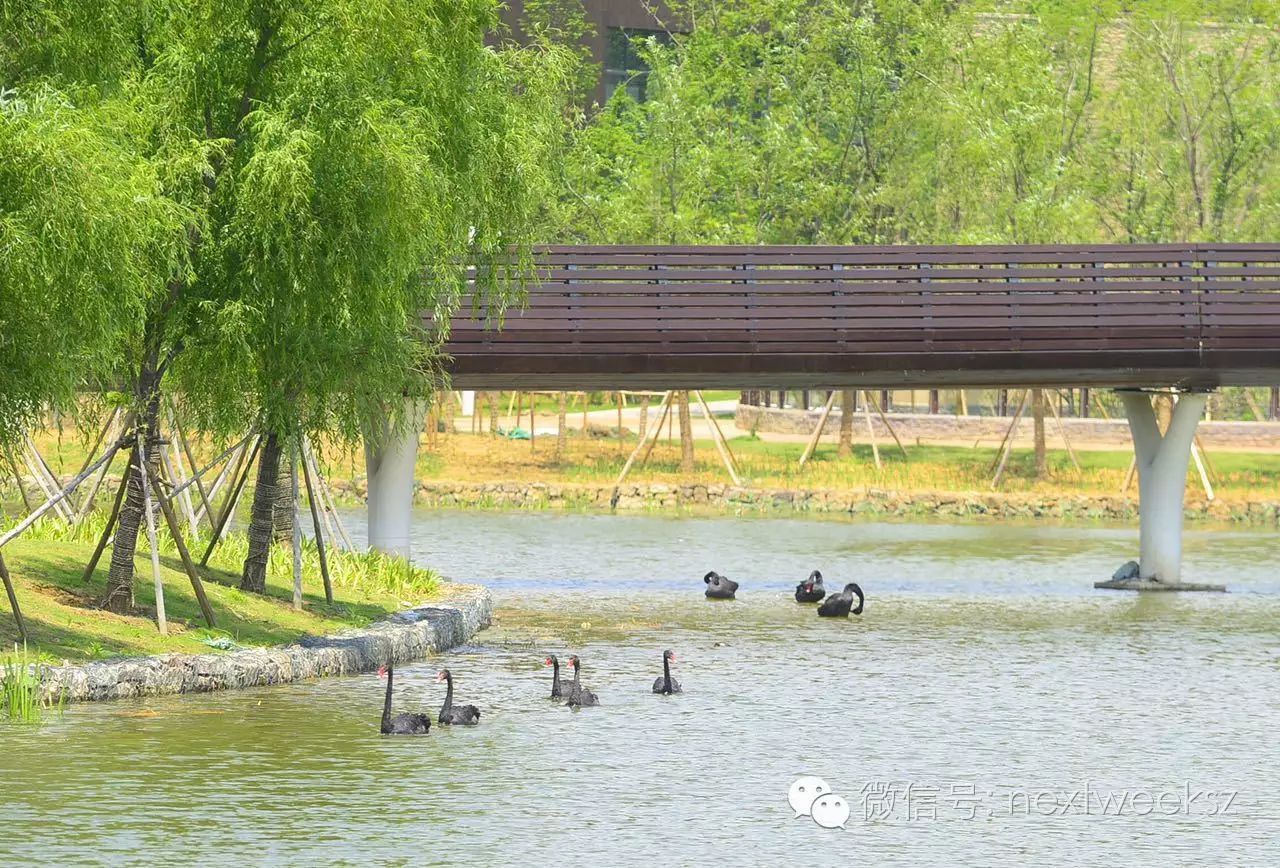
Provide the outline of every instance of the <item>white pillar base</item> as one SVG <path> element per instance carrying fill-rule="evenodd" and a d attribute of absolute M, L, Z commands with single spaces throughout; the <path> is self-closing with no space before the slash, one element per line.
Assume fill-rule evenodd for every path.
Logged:
<path fill-rule="evenodd" d="M 461 416 L 470 417 L 474 415 L 476 402 L 476 392 L 473 390 L 461 390 L 460 395 Z"/>
<path fill-rule="evenodd" d="M 406 559 L 410 558 L 410 533 L 412 502 L 415 488 L 415 469 L 418 444 L 425 416 L 425 402 L 409 401 L 403 430 L 397 434 L 381 433 L 381 442 L 376 446 L 366 441 L 368 540 L 370 548 Z"/>
<path fill-rule="evenodd" d="M 1182 394 L 1176 404 L 1168 430 L 1161 434 L 1149 394 L 1124 390 L 1120 393 L 1133 437 L 1139 484 L 1140 549 L 1138 582 L 1177 586 L 1181 579 L 1183 508 L 1186 479 L 1195 432 L 1207 401 L 1207 393 Z M 1110 582 L 1098 586 L 1111 586 Z"/>

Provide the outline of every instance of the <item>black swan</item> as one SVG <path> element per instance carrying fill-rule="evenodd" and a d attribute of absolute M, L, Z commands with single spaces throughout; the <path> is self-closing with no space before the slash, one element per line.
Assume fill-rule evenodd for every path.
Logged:
<path fill-rule="evenodd" d="M 821 602 L 826 595 L 822 574 L 816 570 L 810 574 L 808 579 L 796 586 L 795 599 L 797 603 L 814 603 Z"/>
<path fill-rule="evenodd" d="M 832 594 L 818 607 L 818 615 L 822 617 L 847 617 L 850 613 L 859 615 L 863 612 L 864 595 L 857 583 L 848 583 L 841 592 Z M 858 600 L 857 608 L 852 607 L 853 597 L 856 593 Z"/>
<path fill-rule="evenodd" d="M 378 673 L 387 680 L 387 685 L 381 722 L 381 733 L 385 735 L 427 735 L 431 724 L 429 715 L 418 713 L 403 713 L 392 717 L 391 712 L 393 685 L 393 673 L 392 668 L 389 664 L 379 668 Z"/>
<path fill-rule="evenodd" d="M 555 699 L 568 698 L 570 686 L 561 682 L 559 669 L 560 665 L 557 656 L 553 654 L 545 657 L 545 665 L 553 667 L 553 677 L 550 698 Z"/>
<path fill-rule="evenodd" d="M 580 659 L 575 655 L 569 658 L 569 662 L 574 671 L 574 679 L 567 692 L 567 705 L 575 707 L 590 706 L 598 706 L 599 702 L 596 694 L 580 684 Z"/>
<path fill-rule="evenodd" d="M 739 584 L 720 575 L 713 570 L 704 576 L 704 582 L 707 586 L 705 596 L 712 599 L 734 600 Z"/>
<path fill-rule="evenodd" d="M 453 707 L 453 685 L 452 676 L 448 668 L 438 672 L 437 681 L 447 681 L 447 690 L 445 699 L 438 717 L 438 723 L 448 725 L 477 725 L 482 712 L 474 705 Z"/>
<path fill-rule="evenodd" d="M 670 675 L 670 664 L 676 660 L 674 652 L 666 649 L 663 654 L 663 664 L 664 672 L 663 676 L 657 678 L 653 684 L 652 693 L 668 695 L 683 692 L 679 682 Z"/>

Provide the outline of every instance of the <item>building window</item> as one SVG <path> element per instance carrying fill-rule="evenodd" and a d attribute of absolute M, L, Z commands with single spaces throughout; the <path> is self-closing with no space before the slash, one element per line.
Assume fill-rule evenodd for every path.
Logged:
<path fill-rule="evenodd" d="M 630 28 L 608 28 L 604 79 L 606 99 L 619 87 L 625 87 L 631 98 L 637 102 L 643 102 L 646 97 L 646 89 L 649 67 L 640 54 L 645 40 L 651 38 L 662 45 L 670 45 L 671 35 L 665 31 Z"/>

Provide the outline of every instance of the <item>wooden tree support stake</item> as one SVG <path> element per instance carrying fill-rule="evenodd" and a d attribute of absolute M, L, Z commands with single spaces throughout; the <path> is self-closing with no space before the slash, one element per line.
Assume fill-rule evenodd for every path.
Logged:
<path fill-rule="evenodd" d="M 193 536 L 197 536 L 197 526 L 193 507 L 185 489 L 180 492 L 178 486 L 185 481 L 175 471 L 174 462 L 169 449 L 162 441 L 158 446 L 162 476 L 168 479 L 171 491 L 167 496 L 157 487 L 157 496 L 169 499 L 176 499 L 183 512 L 189 531 Z"/>
<path fill-rule="evenodd" d="M 165 607 L 164 590 L 161 575 L 154 511 L 154 505 L 151 494 L 152 489 L 143 435 L 139 432 L 138 437 L 139 467 L 143 493 L 145 523 L 149 544 L 151 565 L 154 588 L 157 627 L 160 635 L 167 635 L 167 621 Z"/>
<path fill-rule="evenodd" d="M 25 443 L 26 451 L 23 456 L 33 478 L 47 499 L 54 499 L 59 488 L 59 484 L 45 463 L 43 458 L 35 448 L 34 444 L 28 436 Z M 55 498 L 54 505 L 56 513 L 69 524 L 74 523 L 74 517 L 67 506 L 62 502 L 64 498 Z"/>
<path fill-rule="evenodd" d="M 871 399 L 869 390 L 863 390 L 864 397 L 863 408 L 875 465 L 878 471 L 883 470 L 882 466 L 877 442 L 874 430 L 874 426 L 871 415 Z"/>
<path fill-rule="evenodd" d="M 205 502 L 197 512 L 197 519 L 206 518 L 212 531 L 216 525 L 216 513 L 213 505 L 224 484 L 229 475 L 233 480 L 238 474 L 232 471 L 238 468 L 247 449 L 247 437 L 238 444 L 232 447 L 235 456 L 224 463 L 209 489 Z"/>
<path fill-rule="evenodd" d="M 290 490 L 292 517 L 292 538 L 291 542 L 292 554 L 293 586 L 293 608 L 301 612 L 303 603 L 302 582 L 301 528 L 299 512 L 299 503 L 298 456 L 294 450 L 290 448 Z"/>
<path fill-rule="evenodd" d="M 0 553 L 0 578 L 4 584 L 11 610 L 17 626 L 19 637 L 24 644 L 30 639 L 18 601 L 13 583 L 2 553 Z"/>
<path fill-rule="evenodd" d="M 15 527 L 0 537 L 0 548 L 19 535 L 37 521 L 45 512 L 55 507 L 71 494 L 80 483 L 95 471 L 103 464 L 109 461 L 122 446 L 121 442 L 115 442 L 104 455 L 69 482 L 61 491 L 56 493 L 43 504 L 32 512 Z"/>
<path fill-rule="evenodd" d="M 879 402 L 873 399 L 870 392 L 867 393 L 868 402 L 872 403 L 882 423 L 886 428 L 901 452 L 905 461 L 909 461 L 909 457 L 905 448 L 898 437 L 895 430 L 886 415 Z"/>
<path fill-rule="evenodd" d="M 172 427 L 178 439 L 181 450 L 192 469 L 197 491 L 202 504 L 202 510 L 194 516 L 197 522 L 202 514 L 207 520 L 212 531 L 214 522 L 212 511 L 211 500 L 216 492 L 212 489 L 206 491 L 202 478 L 204 471 L 194 472 L 198 465 L 189 444 L 171 411 L 170 417 Z M 228 467 L 231 462 L 227 462 Z"/>
<path fill-rule="evenodd" d="M 1058 408 L 1053 400 L 1046 400 L 1044 403 L 1048 405 L 1062 439 L 1067 452 L 1077 472 L 1082 472 L 1082 467 L 1071 444 L 1064 422 L 1060 415 Z"/>
<path fill-rule="evenodd" d="M 993 490 L 998 486 L 1013 448 L 1015 433 L 1020 419 L 1026 406 L 1030 390 L 1024 390 L 1012 421 L 1005 438 L 991 484 Z"/>
<path fill-rule="evenodd" d="M 10 449 L 6 444 L 3 450 L 6 461 L 14 478 L 26 511 L 30 513 L 34 508 L 23 481 L 21 473 Z"/>
<path fill-rule="evenodd" d="M 619 496 L 619 488 L 634 464 L 643 451 L 642 464 L 646 462 L 654 444 L 660 435 L 662 422 L 670 410 L 670 404 L 673 392 L 669 391 L 664 393 L 660 407 L 658 423 L 652 430 L 652 436 L 641 439 L 628 458 L 615 482 L 614 488 L 611 498 L 611 508 L 615 507 Z"/>
<path fill-rule="evenodd" d="M 997 467 L 1000 462 L 1006 447 L 1011 441 L 1013 435 L 1017 427 L 1019 418 L 1023 409 L 1028 393 L 1024 391 L 1022 395 L 1019 403 L 1001 442 L 997 449 L 997 454 L 987 472 L 994 474 Z"/>
<path fill-rule="evenodd" d="M 91 511 L 94 501 L 99 490 L 109 472 L 114 460 L 114 455 L 112 461 L 103 464 L 93 484 L 89 489 L 80 507 L 74 510 L 75 516 L 73 523 L 73 529 L 77 529 Z"/>
<path fill-rule="evenodd" d="M 311 443 L 307 441 L 304 445 L 306 451 L 305 455 L 309 458 L 315 478 L 317 488 L 321 494 L 322 505 L 326 510 L 326 516 L 332 519 L 337 533 L 336 537 L 331 537 L 341 540 L 347 551 L 354 551 L 355 547 L 345 528 L 326 480 L 320 470 L 317 458 Z"/>
<path fill-rule="evenodd" d="M 732 480 L 736 486 L 741 487 L 742 483 L 734 459 L 726 441 L 701 391 L 697 389 L 694 393 L 704 413 L 711 424 L 713 441 L 722 460 Z"/>
<path fill-rule="evenodd" d="M 331 605 L 334 603 L 332 585 L 327 560 L 325 536 L 322 531 L 320 515 L 317 503 L 317 492 L 313 484 L 311 475 L 302 438 L 300 436 L 298 449 L 301 459 L 301 464 L 313 526 L 323 584 L 327 603 Z M 297 523 L 295 517 L 295 528 Z"/>
<path fill-rule="evenodd" d="M 256 439 L 238 480 L 230 493 L 212 538 L 200 562 L 200 566 L 206 566 L 213 551 L 223 537 L 228 522 L 235 509 L 242 491 L 261 446 L 262 439 L 260 434 Z"/>
<path fill-rule="evenodd" d="M 159 497 L 158 501 L 181 560 L 190 580 L 196 597 L 207 625 L 215 628 L 216 623 L 213 611 L 208 600 L 201 580 L 180 531 L 180 527 L 174 514 L 169 499 Z"/>
<path fill-rule="evenodd" d="M 802 468 L 812 455 L 815 450 L 834 405 L 836 393 L 832 390 L 823 408 L 816 426 L 808 441 L 799 461 L 798 467 Z"/>
<path fill-rule="evenodd" d="M 93 457 L 98 451 L 109 432 L 119 412 L 119 408 L 115 406 L 112 410 L 104 424 L 100 430 L 93 444 L 89 449 L 87 453 L 86 458 L 79 470 L 78 473 L 82 473 L 88 466 Z"/>

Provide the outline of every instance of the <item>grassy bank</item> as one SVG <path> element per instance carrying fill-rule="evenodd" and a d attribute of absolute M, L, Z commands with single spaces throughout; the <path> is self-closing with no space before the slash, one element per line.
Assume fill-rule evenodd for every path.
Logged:
<path fill-rule="evenodd" d="M 976 447 L 906 444 L 906 458 L 892 442 L 880 444 L 881 469 L 876 468 L 869 443 L 856 443 L 851 457 L 838 457 L 836 444 L 824 440 L 804 469 L 797 465 L 805 444 L 738 435 L 729 441 L 747 486 L 764 489 L 845 490 L 875 487 L 905 492 L 989 492 L 997 450 L 990 446 Z M 571 434 L 561 459 L 555 457 L 555 436 L 540 435 L 533 442 L 470 434 L 424 434 L 417 469 L 418 479 L 481 483 L 490 481 L 611 484 L 637 441 L 632 431 L 620 443 L 616 436 L 581 438 L 570 417 Z M 1078 471 L 1063 448 L 1048 449 L 1048 477 L 1036 480 L 1031 449 L 1014 449 L 998 491 L 1052 496 L 1070 494 L 1112 496 L 1120 494 L 1132 459 L 1132 450 L 1080 451 Z M 1212 452 L 1206 454 L 1216 495 L 1226 500 L 1274 499 L 1280 491 L 1280 453 Z M 646 465 L 633 468 L 628 480 L 639 483 L 710 484 L 730 481 L 711 440 L 696 440 L 696 470 L 682 474 L 678 437 L 669 441 L 664 432 Z M 45 431 L 37 439 L 44 457 L 61 477 L 77 472 L 87 452 L 83 431 Z M 324 450 L 323 471 L 332 480 L 361 487 L 365 463 L 359 450 Z M 7 474 L 0 473 L 0 500 L 18 507 L 17 492 Z M 1193 465 L 1188 474 L 1188 496 L 1204 493 Z M 217 453 L 213 444 L 195 444 L 200 462 Z M 113 475 L 123 469 L 123 459 L 113 468 Z M 241 507 L 247 511 L 248 491 Z M 1128 491 L 1136 495 L 1136 482 Z"/>
<path fill-rule="evenodd" d="M 740 435 L 729 442 L 748 486 L 765 489 L 825 490 L 887 489 L 904 492 L 990 492 L 995 448 L 906 445 L 906 458 L 891 444 L 880 448 L 881 469 L 876 468 L 869 444 L 856 444 L 851 457 L 840 458 L 835 445 L 823 443 L 805 468 L 797 466 L 803 443 L 773 442 Z M 481 482 L 516 481 L 524 482 L 612 484 L 636 440 L 619 444 L 616 439 L 570 437 L 562 460 L 556 461 L 553 437 L 540 438 L 533 444 L 483 436 L 455 435 L 441 437 L 419 457 L 418 478 L 422 480 Z M 1129 451 L 1093 451 L 1077 453 L 1082 468 L 1077 470 L 1064 450 L 1048 451 L 1049 476 L 1036 481 L 1031 450 L 1013 450 L 999 491 L 1022 494 L 1115 496 L 1121 493 L 1132 457 Z M 1210 455 L 1215 493 L 1223 500 L 1275 499 L 1280 491 L 1280 454 L 1226 453 Z M 729 478 L 711 441 L 696 441 L 697 465 L 693 474 L 680 472 L 679 440 L 668 444 L 664 435 L 645 466 L 634 469 L 627 479 L 634 483 L 698 484 L 728 483 Z M 1202 495 L 1200 479 L 1192 467 L 1188 477 L 1188 496 Z M 344 463 L 334 465 L 340 479 Z M 1136 496 L 1136 481 L 1128 492 Z"/>
<path fill-rule="evenodd" d="M 320 634 L 367 624 L 410 603 L 417 603 L 438 594 L 442 585 L 437 574 L 372 554 L 330 553 L 335 602 L 326 604 L 316 550 L 308 544 L 304 550 L 303 610 L 292 609 L 292 576 L 289 550 L 281 546 L 272 551 L 266 596 L 238 590 L 246 540 L 234 534 L 225 541 L 201 575 L 218 623 L 216 630 L 205 627 L 188 578 L 170 540 L 162 539 L 160 560 L 169 632 L 166 637 L 157 633 L 149 551 L 142 537 L 135 562 L 137 573 L 135 612 L 123 617 L 94 608 L 104 588 L 109 551 L 87 583 L 82 575 L 100 527 L 87 526 L 75 534 L 46 522 L 3 548 L 31 636 L 28 648 L 46 662 L 77 661 L 124 655 L 144 655 L 170 652 L 205 653 L 213 650 L 207 642 L 229 641 L 245 645 L 272 645 L 293 641 L 305 634 Z M 0 606 L 0 647 L 12 648 L 18 634 L 6 602 Z"/>

